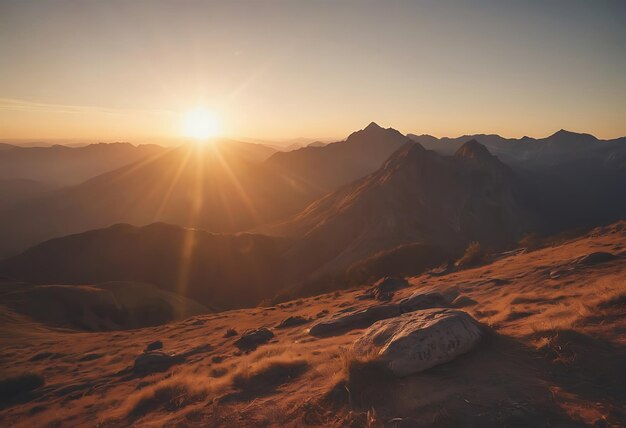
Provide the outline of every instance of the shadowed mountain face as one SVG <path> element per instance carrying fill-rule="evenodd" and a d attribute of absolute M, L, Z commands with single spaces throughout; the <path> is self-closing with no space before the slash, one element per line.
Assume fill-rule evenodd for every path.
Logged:
<path fill-rule="evenodd" d="M 325 191 L 333 190 L 340 186 L 347 184 L 372 172 L 379 168 L 387 158 L 410 139 L 394 129 L 390 128 L 385 129 L 373 122 L 365 128 L 350 135 L 345 141 L 329 144 L 324 146 L 312 145 L 293 151 L 276 153 L 267 160 L 268 164 L 287 175 L 319 188 Z"/>
<path fill-rule="evenodd" d="M 309 186 L 282 175 L 262 162 L 249 161 L 249 155 L 236 145 L 224 144 L 212 147 L 171 149 L 159 155 L 96 177 L 80 185 L 59 190 L 11 207 L 0 213 L 0 235 L 4 238 L 0 246 L 0 254 L 12 254 L 50 238 L 109 226 L 116 223 L 147 224 L 159 221 L 185 226 L 198 227 L 215 232 L 237 232 L 265 222 L 274 221 L 297 211 L 321 194 Z"/>
<path fill-rule="evenodd" d="M 161 289 L 191 298 L 210 309 L 219 310 L 256 305 L 261 300 L 276 293 L 283 285 L 281 275 L 283 240 L 251 234 L 233 235 L 217 235 L 198 230 L 188 229 L 158 223 L 140 228 L 127 225 L 119 225 L 48 241 L 0 264 L 0 272 L 10 278 L 37 284 L 94 284 L 109 281 L 129 281 L 155 284 Z"/>
<path fill-rule="evenodd" d="M 476 141 L 470 141 L 461 147 L 454 156 L 446 157 L 425 149 L 420 144 L 408 143 L 399 150 L 376 172 L 321 199 L 290 220 L 274 227 L 270 232 L 282 235 L 300 237 L 287 255 L 294 260 L 302 261 L 298 268 L 303 272 L 314 272 L 321 274 L 338 271 L 357 261 L 380 251 L 415 242 L 427 243 L 445 249 L 449 252 L 458 252 L 470 241 L 476 240 L 488 245 L 499 247 L 511 242 L 530 225 L 530 218 L 516 193 L 516 180 L 510 170 Z"/>
<path fill-rule="evenodd" d="M 142 145 L 136 146 L 126 143 L 115 143 L 113 144 L 92 144 L 87 146 L 74 148 L 58 145 L 47 147 L 21 147 L 9 145 L 4 145 L 0 150 L 0 180 L 32 180 L 48 187 L 57 187 L 78 184 L 90 178 L 148 157 L 155 156 L 167 150 L 157 145 Z"/>
<path fill-rule="evenodd" d="M 438 139 L 430 136 L 409 135 L 410 138 L 442 154 L 451 154 L 468 140 L 475 139 L 508 165 L 531 187 L 536 199 L 536 209 L 542 217 L 545 231 L 550 233 L 559 230 L 576 227 L 585 227 L 612 222 L 626 217 L 626 167 L 626 137 L 610 140 L 599 140 L 591 135 L 561 130 L 550 136 L 540 139 L 525 137 L 518 139 L 508 139 L 495 135 L 485 135 L 465 136 L 453 139 L 447 138 Z"/>

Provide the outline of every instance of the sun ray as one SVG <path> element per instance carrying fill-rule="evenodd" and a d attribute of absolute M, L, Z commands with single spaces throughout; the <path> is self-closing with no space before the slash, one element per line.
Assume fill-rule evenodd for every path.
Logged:
<path fill-rule="evenodd" d="M 156 211 L 153 221 L 157 221 L 162 214 L 166 206 L 169 201 L 174 188 L 178 182 L 190 159 L 192 154 L 191 150 L 187 150 L 186 154 L 184 156 L 181 160 L 172 180 L 171 181 L 165 193 L 159 206 Z"/>
<path fill-rule="evenodd" d="M 228 177 L 235 188 L 244 204 L 247 208 L 254 220 L 259 222 L 260 218 L 252 200 L 246 192 L 227 162 L 222 155 L 219 149 L 215 150 L 216 157 L 223 167 L 224 171 L 228 174 Z"/>

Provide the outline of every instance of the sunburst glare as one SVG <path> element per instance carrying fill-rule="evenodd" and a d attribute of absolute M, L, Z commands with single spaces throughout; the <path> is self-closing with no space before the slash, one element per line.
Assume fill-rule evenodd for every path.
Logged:
<path fill-rule="evenodd" d="M 217 116 L 211 111 L 203 107 L 197 107 L 184 113 L 182 117 L 182 134 L 186 137 L 192 138 L 200 142 L 204 142 L 219 135 L 219 124 Z"/>

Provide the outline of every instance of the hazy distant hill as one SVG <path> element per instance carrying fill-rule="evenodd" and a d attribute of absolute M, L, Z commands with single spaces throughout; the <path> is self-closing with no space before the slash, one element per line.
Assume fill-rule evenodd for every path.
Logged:
<path fill-rule="evenodd" d="M 340 186 L 347 184 L 372 172 L 379 168 L 389 156 L 410 139 L 391 128 L 384 129 L 373 122 L 365 128 L 350 135 L 345 141 L 328 144 L 324 146 L 310 146 L 287 152 L 279 152 L 268 158 L 267 163 L 287 176 L 296 178 L 304 182 L 317 187 L 324 191 L 333 190 Z"/>
<path fill-rule="evenodd" d="M 296 212 L 321 194 L 311 186 L 282 175 L 262 162 L 250 160 L 252 153 L 267 153 L 267 149 L 253 144 L 224 142 L 204 149 L 185 147 L 164 151 L 160 154 L 95 177 L 79 185 L 58 190 L 13 206 L 0 212 L 0 255 L 14 254 L 46 239 L 108 226 L 117 223 L 144 225 L 159 221 L 186 226 L 198 227 L 216 232 L 238 232 L 265 222 L 274 221 Z"/>
<path fill-rule="evenodd" d="M 509 168 L 488 152 L 486 148 L 475 141 L 464 143 L 454 156 L 442 156 L 415 143 L 408 143 L 394 154 L 378 171 L 319 200 L 290 220 L 269 229 L 270 233 L 274 233 L 301 238 L 288 253 L 288 257 L 298 261 L 301 272 L 315 271 L 319 273 L 336 272 L 359 260 L 403 244 L 419 242 L 437 246 L 449 252 L 460 251 L 469 242 L 475 240 L 498 248 L 516 239 L 530 224 L 531 218 L 519 195 L 516 180 Z"/>
<path fill-rule="evenodd" d="M 106 143 L 88 145 L 83 147 L 69 147 L 58 145 L 46 147 L 21 147 L 3 144 L 0 150 L 0 180 L 32 180 L 51 187 L 57 187 L 77 184 L 103 173 L 129 164 L 145 158 L 158 155 L 168 149 L 155 145 L 141 145 L 137 146 L 127 143 Z"/>
<path fill-rule="evenodd" d="M 0 180 L 0 211 L 1 211 L 11 206 L 43 195 L 52 189 L 50 186 L 43 183 L 28 179 L 7 179 L 3 180 Z"/>
<path fill-rule="evenodd" d="M 438 138 L 428 135 L 420 135 L 410 134 L 406 135 L 412 140 L 418 142 L 428 149 L 436 151 L 441 154 L 451 155 L 466 142 L 473 139 L 486 146 L 489 151 L 508 164 L 541 167 L 554 164 L 566 164 L 573 161 L 585 159 L 590 162 L 605 161 L 616 152 L 622 153 L 622 157 L 626 156 L 626 137 L 609 140 L 600 140 L 592 135 L 583 133 L 577 133 L 561 130 L 549 136 L 538 139 L 525 136 L 519 139 L 509 139 L 493 134 L 487 134 L 467 135 L 455 138 Z"/>
<path fill-rule="evenodd" d="M 283 287 L 281 275 L 283 240 L 251 234 L 231 235 L 221 235 L 157 223 L 140 228 L 122 224 L 56 239 L 40 244 L 20 255 L 0 263 L 0 274 L 12 279 L 38 284 L 95 284 L 108 281 L 128 281 L 155 284 L 161 289 L 191 298 L 210 309 L 219 310 L 256 305 L 260 300 L 271 296 Z"/>
<path fill-rule="evenodd" d="M 310 147 L 287 153 L 275 153 L 274 149 L 261 145 L 228 140 L 202 150 L 190 147 L 162 150 L 158 156 L 151 156 L 139 162 L 100 175 L 77 186 L 65 188 L 38 198 L 30 199 L 0 212 L 0 234 L 5 238 L 0 244 L 0 257 L 16 253 L 44 240 L 123 222 L 139 225 L 160 221 L 185 226 L 199 227 L 214 232 L 240 232 L 290 216 L 327 192 L 376 170 L 391 153 L 408 140 L 397 131 L 371 124 L 365 129 L 351 134 L 345 141 L 322 147 Z"/>

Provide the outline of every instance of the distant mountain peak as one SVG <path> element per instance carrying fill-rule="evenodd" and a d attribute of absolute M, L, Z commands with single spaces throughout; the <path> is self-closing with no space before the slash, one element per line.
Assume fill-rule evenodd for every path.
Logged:
<path fill-rule="evenodd" d="M 367 131 L 376 130 L 380 130 L 384 129 L 375 122 L 373 120 L 368 126 L 363 129 Z"/>
<path fill-rule="evenodd" d="M 409 139 L 395 129 L 391 128 L 384 128 L 372 121 L 368 126 L 363 129 L 356 131 L 349 135 L 346 141 L 348 142 L 352 141 L 365 140 L 378 140 L 381 138 L 390 138 L 400 140 L 407 140 Z"/>
<path fill-rule="evenodd" d="M 578 133 L 570 131 L 564 129 L 560 129 L 560 130 L 556 132 L 550 136 L 546 138 L 547 140 L 566 141 L 571 141 L 577 143 L 594 141 L 597 140 L 593 135 L 585 133 Z"/>
<path fill-rule="evenodd" d="M 488 150 L 485 146 L 480 143 L 475 139 L 471 139 L 463 144 L 456 152 L 454 156 L 473 159 L 487 159 L 492 157 L 491 153 Z"/>

